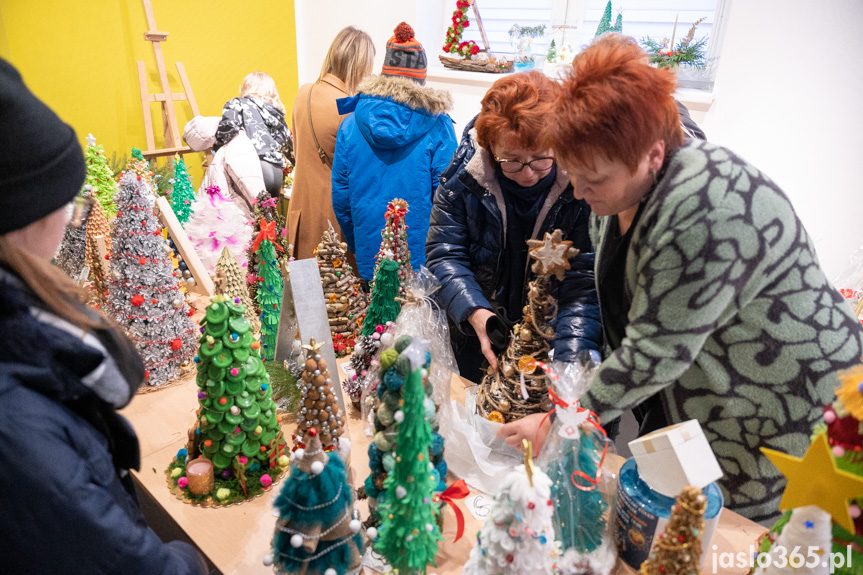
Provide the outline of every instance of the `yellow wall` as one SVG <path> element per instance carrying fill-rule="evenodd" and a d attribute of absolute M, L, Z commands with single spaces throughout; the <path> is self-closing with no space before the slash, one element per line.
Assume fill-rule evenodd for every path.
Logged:
<path fill-rule="evenodd" d="M 29 87 L 79 133 L 81 140 L 91 131 L 104 146 L 109 160 L 113 153 L 129 155 L 132 147 L 146 148 L 146 144 L 135 61 L 145 61 L 149 75 L 149 92 L 161 91 L 152 44 L 142 39 L 147 27 L 143 4 L 140 0 L 88 0 L 76 2 L 69 0 L 1 0 L 0 5 L 0 55 L 17 66 Z M 169 32 L 168 42 L 161 44 L 172 91 L 183 91 L 174 62 L 183 62 L 202 115 L 219 115 L 225 102 L 236 95 L 244 75 L 258 69 L 273 76 L 289 114 L 298 86 L 294 4 L 292 0 L 257 0 L 242 2 L 234 0 L 151 0 L 158 30 Z M 200 181 L 202 154 L 185 156 L 196 187 Z M 151 104 L 157 148 L 163 147 L 160 109 L 157 104 Z M 177 102 L 179 130 L 192 117 L 187 102 Z"/>

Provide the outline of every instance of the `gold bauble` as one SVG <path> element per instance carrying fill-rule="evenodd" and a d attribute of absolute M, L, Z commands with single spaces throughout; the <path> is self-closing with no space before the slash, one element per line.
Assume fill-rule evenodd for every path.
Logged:
<path fill-rule="evenodd" d="M 514 376 L 516 372 L 515 373 L 515 369 L 512 364 L 508 363 L 504 363 L 502 371 L 504 376 L 508 378 L 510 378 Z"/>
<path fill-rule="evenodd" d="M 510 401 L 507 399 L 503 399 L 499 402 L 498 407 L 500 412 L 503 413 L 507 413 L 510 411 L 511 407 Z"/>

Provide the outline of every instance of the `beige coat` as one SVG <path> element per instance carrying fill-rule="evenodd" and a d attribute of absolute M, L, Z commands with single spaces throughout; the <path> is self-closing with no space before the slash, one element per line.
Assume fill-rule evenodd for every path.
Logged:
<path fill-rule="evenodd" d="M 309 91 L 313 89 L 311 101 L 312 122 L 319 144 L 332 160 L 335 148 L 337 133 L 342 120 L 348 116 L 339 116 L 335 100 L 348 96 L 344 83 L 333 75 L 328 74 L 319 82 L 303 85 L 299 90 L 294 104 L 292 124 L 296 158 L 296 173 L 287 218 L 287 225 L 294 248 L 294 257 L 298 259 L 314 257 L 313 251 L 320 241 L 330 221 L 341 239 L 342 235 L 332 207 L 331 190 L 331 168 L 321 162 L 311 131 L 309 120 Z M 352 253 L 348 259 L 353 266 L 354 259 Z"/>

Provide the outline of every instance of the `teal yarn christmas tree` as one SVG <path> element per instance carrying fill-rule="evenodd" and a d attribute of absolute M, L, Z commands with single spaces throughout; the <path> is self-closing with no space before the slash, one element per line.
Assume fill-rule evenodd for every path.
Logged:
<path fill-rule="evenodd" d="M 429 452 L 433 438 L 432 428 L 426 418 L 424 406 L 423 365 L 426 361 L 426 345 L 414 340 L 404 353 L 410 362 L 411 370 L 404 385 L 402 408 L 394 414 L 395 421 L 399 422 L 396 451 L 396 461 L 393 469 L 385 482 L 386 500 L 380 507 L 382 524 L 374 546 L 401 575 L 425 574 L 428 562 L 435 565 L 434 560 L 438 550 L 438 541 L 443 540 L 437 523 L 438 505 L 434 500 L 435 483 L 431 471 Z"/>
<path fill-rule="evenodd" d="M 595 35 L 597 37 L 605 33 L 613 30 L 612 23 L 612 4 L 611 0 L 609 0 L 606 6 L 602 17 L 600 21 L 597 29 Z"/>
<path fill-rule="evenodd" d="M 345 466 L 337 455 L 328 456 L 324 451 L 316 429 L 312 427 L 304 437 L 305 449 L 296 449 L 294 456 L 296 463 L 274 504 L 278 517 L 272 543 L 273 555 L 265 558 L 265 565 L 274 564 L 276 573 L 316 575 L 344 574 L 354 572 L 360 567 L 364 543 L 359 516 L 347 477 Z"/>
<path fill-rule="evenodd" d="M 255 242 L 255 253 L 259 263 L 257 279 L 259 283 L 255 296 L 260 312 L 261 327 L 262 357 L 266 362 L 274 359 L 283 290 L 283 279 L 279 267 L 275 245 L 261 232 Z"/>
<path fill-rule="evenodd" d="M 391 259 L 384 259 L 380 263 L 376 274 L 370 302 L 362 328 L 362 335 L 369 336 L 375 332 L 375 328 L 379 325 L 384 325 L 388 322 L 396 319 L 401 309 L 401 304 L 396 300 L 400 287 L 399 275 L 400 265 Z"/>
<path fill-rule="evenodd" d="M 184 161 L 178 154 L 173 161 L 174 173 L 174 182 L 173 191 L 171 194 L 171 206 L 178 220 L 184 227 L 192 212 L 192 204 L 195 198 L 195 192 Z"/>
<path fill-rule="evenodd" d="M 622 33 L 623 26 L 622 13 L 618 13 L 617 17 L 616 18 L 615 23 L 612 29 L 613 32 Z"/>

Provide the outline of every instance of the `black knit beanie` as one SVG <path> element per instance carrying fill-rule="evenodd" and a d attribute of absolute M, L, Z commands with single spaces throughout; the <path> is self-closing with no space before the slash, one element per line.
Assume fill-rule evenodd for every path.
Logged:
<path fill-rule="evenodd" d="M 82 151 L 73 129 L 30 92 L 17 70 L 0 57 L 0 235 L 22 228 L 52 213 L 72 201 L 83 185 L 86 174 L 86 168 Z"/>

